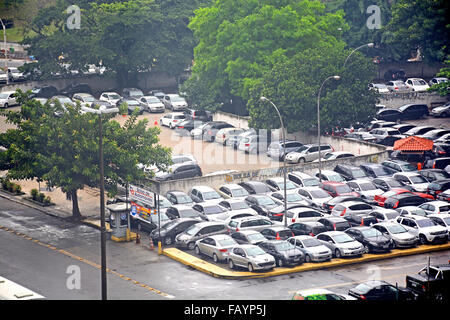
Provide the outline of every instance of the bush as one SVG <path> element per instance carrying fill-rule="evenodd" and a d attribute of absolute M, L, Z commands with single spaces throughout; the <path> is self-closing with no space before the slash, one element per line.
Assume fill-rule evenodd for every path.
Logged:
<path fill-rule="evenodd" d="M 36 201 L 38 197 L 38 193 L 39 193 L 37 189 L 32 189 L 30 192 L 32 199 Z"/>
<path fill-rule="evenodd" d="M 18 184 L 13 184 L 12 189 L 13 192 L 17 194 L 21 193 L 22 189 L 20 185 Z"/>
<path fill-rule="evenodd" d="M 44 204 L 49 205 L 51 202 L 51 198 L 48 196 L 46 196 L 43 201 Z"/>
<path fill-rule="evenodd" d="M 43 203 L 45 196 L 45 194 L 43 193 L 39 193 L 38 196 L 37 201 L 38 201 L 42 203 Z"/>

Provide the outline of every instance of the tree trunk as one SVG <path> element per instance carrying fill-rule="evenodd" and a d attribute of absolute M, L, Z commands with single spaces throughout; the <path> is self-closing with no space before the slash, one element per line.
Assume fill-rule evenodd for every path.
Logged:
<path fill-rule="evenodd" d="M 71 190 L 73 191 L 69 191 L 72 202 L 72 218 L 76 220 L 80 220 L 83 218 L 80 212 L 78 202 L 77 190 Z"/>

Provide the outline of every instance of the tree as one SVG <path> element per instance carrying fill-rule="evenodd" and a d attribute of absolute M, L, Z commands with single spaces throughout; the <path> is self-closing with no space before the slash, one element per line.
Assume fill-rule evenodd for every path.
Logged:
<path fill-rule="evenodd" d="M 228 0 L 216 0 L 212 6 L 196 10 L 189 26 L 193 30 L 195 39 L 198 43 L 194 50 L 194 65 L 192 69 L 192 77 L 186 81 L 184 86 L 188 100 L 201 108 L 213 109 L 222 103 L 239 98 L 246 102 L 249 97 L 249 91 L 266 71 L 271 69 L 276 63 L 308 48 L 314 47 L 324 42 L 338 45 L 340 36 L 339 28 L 346 30 L 347 26 L 344 21 L 342 12 L 332 13 L 325 13 L 325 6 L 318 1 L 302 0 L 286 0 L 282 1 L 268 0 L 252 0 L 248 1 Z"/>
<path fill-rule="evenodd" d="M 288 132 L 294 132 L 300 130 L 307 130 L 317 127 L 317 99 L 319 89 L 324 80 L 330 76 L 338 75 L 342 78 L 338 81 L 329 80 L 323 88 L 320 99 L 320 107 L 321 129 L 331 128 L 337 125 L 346 126 L 371 119 L 375 113 L 376 93 L 368 90 L 367 85 L 375 75 L 375 68 L 372 62 L 357 51 L 352 56 L 344 69 L 343 64 L 350 51 L 344 49 L 343 44 L 339 46 L 333 46 L 329 45 L 305 50 L 284 61 L 277 64 L 263 75 L 262 80 L 251 89 L 251 97 L 247 105 L 250 112 L 252 127 L 270 129 L 279 127 L 279 121 L 277 115 L 268 103 L 259 101 L 261 96 L 265 96 L 276 104 L 280 112 Z"/>
<path fill-rule="evenodd" d="M 448 82 L 440 82 L 442 83 L 435 84 L 428 89 L 430 91 L 439 93 L 439 95 L 444 96 L 446 96 L 450 94 L 450 86 Z M 436 75 L 439 77 L 443 77 L 449 79 L 450 79 L 450 56 L 448 56 L 446 60 L 444 62 L 445 66 L 444 67 L 440 69 L 439 73 Z"/>
<path fill-rule="evenodd" d="M 99 165 L 99 126 L 100 116 L 89 113 L 80 114 L 80 105 L 73 107 L 68 105 L 62 106 L 57 102 L 53 108 L 48 102 L 44 106 L 34 99 L 29 99 L 27 95 L 18 90 L 19 100 L 22 106 L 20 111 L 6 111 L 7 122 L 15 125 L 15 129 L 10 129 L 5 133 L 0 134 L 0 143 L 7 149 L 6 155 L 1 158 L 1 167 L 8 170 L 7 177 L 11 179 L 38 179 L 46 182 L 53 187 L 60 187 L 72 201 L 73 218 L 80 219 L 81 215 L 78 205 L 77 191 L 85 186 L 96 187 L 100 186 Z M 145 182 L 152 176 L 137 168 L 137 164 L 154 165 L 164 170 L 170 163 L 170 150 L 158 144 L 158 135 L 160 131 L 157 127 L 147 128 L 148 120 L 137 121 L 136 114 L 128 119 L 124 126 L 120 126 L 118 122 L 111 120 L 111 116 L 103 116 L 104 173 L 106 184 L 106 190 L 113 194 L 117 191 L 117 184 L 124 185 L 128 182 Z M 56 117 L 54 111 L 63 111 L 61 117 Z"/>

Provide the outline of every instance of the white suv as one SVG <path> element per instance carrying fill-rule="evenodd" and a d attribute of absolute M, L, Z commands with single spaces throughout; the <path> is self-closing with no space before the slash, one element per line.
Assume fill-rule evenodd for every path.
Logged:
<path fill-rule="evenodd" d="M 419 237 L 420 242 L 423 244 L 441 242 L 446 242 L 448 237 L 448 232 L 447 228 L 441 226 L 435 223 L 434 221 L 427 217 L 424 217 L 411 215 L 409 216 L 401 216 L 397 218 L 397 222 L 401 224 L 411 233 Z"/>

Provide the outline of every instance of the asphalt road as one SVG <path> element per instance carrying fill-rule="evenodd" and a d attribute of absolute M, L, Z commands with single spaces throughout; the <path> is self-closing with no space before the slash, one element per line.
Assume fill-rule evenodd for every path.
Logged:
<path fill-rule="evenodd" d="M 406 274 L 416 272 L 426 264 L 429 256 L 432 263 L 449 263 L 450 251 L 378 261 L 374 263 L 353 265 L 332 269 L 313 271 L 261 279 L 234 280 L 218 279 L 202 273 L 149 250 L 149 241 L 144 235 L 140 244 L 132 242 L 127 243 L 107 242 L 108 298 L 118 300 L 195 300 L 199 301 L 216 300 L 289 300 L 296 290 L 311 288 L 327 288 L 336 292 L 345 293 L 358 283 L 370 279 L 381 279 L 403 287 Z M 95 300 L 101 298 L 100 265 L 100 231 L 87 226 L 52 217 L 23 205 L 0 198 L 0 275 L 24 286 L 52 300 Z"/>

